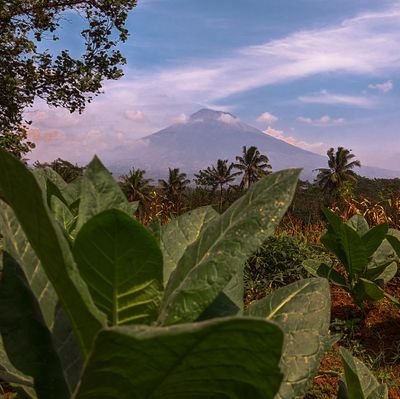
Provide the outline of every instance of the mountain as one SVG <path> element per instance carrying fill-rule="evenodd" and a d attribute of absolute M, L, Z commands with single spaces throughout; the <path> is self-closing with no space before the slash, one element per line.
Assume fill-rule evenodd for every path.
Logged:
<path fill-rule="evenodd" d="M 255 128 L 243 123 L 232 114 L 208 109 L 203 109 L 193 114 L 185 123 L 175 124 L 137 141 L 130 159 L 123 159 L 108 165 L 113 173 L 117 176 L 127 172 L 132 166 L 146 170 L 148 175 L 154 178 L 166 177 L 169 167 L 178 167 L 190 177 L 201 169 L 216 163 L 217 159 L 227 159 L 235 162 L 235 156 L 241 155 L 243 146 L 257 146 L 261 153 L 267 155 L 274 170 L 303 167 L 302 179 L 313 179 L 315 175 L 314 169 L 327 166 L 327 157 L 307 151 L 275 138 Z M 376 177 L 394 178 L 399 176 L 400 172 L 370 167 L 363 167 L 356 172 L 371 178 Z"/>

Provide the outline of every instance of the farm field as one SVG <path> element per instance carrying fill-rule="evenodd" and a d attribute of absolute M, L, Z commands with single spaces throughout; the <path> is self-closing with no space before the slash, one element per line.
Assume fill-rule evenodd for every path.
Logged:
<path fill-rule="evenodd" d="M 261 1 L 135 0 L 0 0 L 0 399 L 400 399 L 400 112 L 400 0 L 265 0 Z"/>
<path fill-rule="evenodd" d="M 217 389 L 225 389 L 228 396 L 234 394 L 214 379 L 225 367 L 237 370 L 229 377 L 235 389 L 242 389 L 243 367 L 248 369 L 252 377 L 247 383 L 268 397 L 336 398 L 361 392 L 376 390 L 382 398 L 398 398 L 400 393 L 400 278 L 397 266 L 400 249 L 397 181 L 361 180 L 339 195 L 312 184 L 298 181 L 298 169 L 268 173 L 242 185 L 208 189 L 204 183 L 193 188 L 183 172 L 170 169 L 170 178 L 152 186 L 142 171 L 133 171 L 116 182 L 96 157 L 86 168 L 77 169 L 67 164 L 40 165 L 31 171 L 12 156 L 0 151 L 0 163 L 14 172 L 11 179 L 0 179 L 2 197 L 1 226 L 3 248 L 0 304 L 2 325 L 1 384 L 5 398 L 40 397 L 50 388 L 48 378 L 57 378 L 56 390 L 66 398 L 72 393 L 83 398 L 93 389 L 100 398 L 110 389 L 120 396 L 122 389 L 106 379 L 98 385 L 103 355 L 117 371 L 123 359 L 107 351 L 119 340 L 114 352 L 126 348 L 126 361 L 138 351 L 154 351 L 154 338 L 177 351 L 174 335 L 184 342 L 200 339 L 198 350 L 210 351 L 212 343 L 223 338 L 227 343 L 225 350 L 217 345 L 207 364 L 217 362 L 211 380 Z M 135 376 L 135 368 L 123 366 L 127 392 L 148 392 L 151 384 L 159 384 L 160 394 L 185 390 L 185 379 L 194 373 L 201 382 L 207 377 L 194 365 L 201 359 L 188 353 L 190 360 L 183 382 L 174 381 L 174 373 L 186 372 L 175 368 L 170 381 L 160 382 L 154 370 L 146 374 L 142 383 Z M 26 212 L 26 186 L 36 208 L 34 213 Z M 54 372 L 43 365 L 41 358 L 45 347 Z M 355 187 L 374 192 L 379 198 L 356 194 Z M 261 349 L 273 356 L 270 363 L 255 355 Z M 172 359 L 167 351 L 158 353 L 167 368 Z M 26 333 L 33 328 L 49 337 L 44 340 Z M 35 347 L 31 359 L 25 359 L 22 350 Z M 241 355 L 228 360 L 223 354 L 238 351 Z M 75 338 L 72 342 L 63 341 L 68 330 Z M 201 385 L 189 383 L 192 389 L 202 391 Z M 267 331 L 271 339 L 258 341 Z M 383 198 L 389 188 L 390 201 Z M 63 323 L 56 330 L 51 323 Z M 95 347 L 91 337 L 96 329 Z M 62 316 L 60 306 L 69 312 Z M 80 371 L 89 352 L 84 371 Z M 68 356 L 62 350 L 67 344 Z M 264 378 L 255 378 L 261 372 Z"/>

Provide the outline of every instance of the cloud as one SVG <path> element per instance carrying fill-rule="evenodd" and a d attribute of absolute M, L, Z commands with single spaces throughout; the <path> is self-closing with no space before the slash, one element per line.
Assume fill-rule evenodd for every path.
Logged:
<path fill-rule="evenodd" d="M 299 140 L 292 136 L 286 136 L 283 131 L 275 129 L 271 127 L 269 127 L 263 132 L 273 137 L 286 142 L 287 143 L 306 150 L 314 152 L 323 153 L 326 146 L 323 142 L 310 143 L 303 140 Z"/>
<path fill-rule="evenodd" d="M 345 94 L 333 93 L 324 90 L 318 93 L 308 95 L 300 96 L 298 100 L 305 103 L 313 103 L 331 105 L 341 105 L 357 107 L 362 108 L 370 108 L 376 103 L 376 99 L 368 97 L 362 96 L 353 96 Z"/>
<path fill-rule="evenodd" d="M 37 128 L 33 127 L 29 127 L 28 130 L 28 138 L 37 144 L 53 142 L 61 139 L 65 137 L 64 136 L 62 132 L 58 130 L 51 130 L 43 131 Z"/>
<path fill-rule="evenodd" d="M 143 112 L 139 110 L 126 110 L 125 113 L 125 117 L 130 120 L 139 123 L 141 123 L 145 121 L 145 116 Z"/>
<path fill-rule="evenodd" d="M 229 124 L 236 124 L 240 122 L 240 119 L 234 116 L 227 113 L 224 113 L 220 115 L 218 119 L 220 121 Z"/>
<path fill-rule="evenodd" d="M 258 122 L 264 122 L 262 123 L 272 124 L 278 121 L 278 117 L 268 112 L 264 112 L 264 113 L 260 115 L 257 119 Z"/>
<path fill-rule="evenodd" d="M 28 120 L 32 120 L 39 125 L 41 129 L 63 129 L 72 127 L 77 126 L 80 122 L 80 115 L 76 113 L 70 113 L 68 110 L 59 108 L 50 108 L 41 103 L 36 102 L 35 106 L 36 110 L 29 110 L 25 113 Z"/>
<path fill-rule="evenodd" d="M 364 13 L 331 26 L 299 31 L 278 39 L 240 48 L 228 54 L 213 58 L 177 59 L 176 64 L 170 63 L 165 67 L 143 69 L 127 68 L 125 77 L 119 81 L 106 82 L 103 94 L 91 103 L 83 115 L 71 115 L 61 110 L 50 110 L 39 103 L 34 107 L 37 114 L 28 114 L 26 118 L 34 120 L 33 126 L 43 130 L 58 130 L 71 137 L 71 141 L 59 142 L 59 146 L 53 148 L 54 156 L 68 157 L 74 147 L 73 141 L 86 137 L 90 129 L 99 129 L 105 136 L 104 140 L 112 147 L 124 140 L 128 142 L 154 132 L 166 126 L 174 116 L 182 113 L 191 114 L 204 106 L 221 102 L 229 103 L 229 96 L 266 86 L 282 84 L 322 74 L 350 74 L 354 76 L 377 76 L 400 70 L 398 51 L 400 40 L 400 5 L 397 1 L 394 6 L 378 12 Z M 338 104 L 367 108 L 375 105 L 375 98 L 322 92 L 301 97 L 301 101 L 307 103 Z M 94 154 L 99 143 L 93 146 L 88 142 L 85 149 L 81 145 L 76 147 L 79 154 Z M 125 110 L 139 110 L 147 117 L 140 123 L 133 124 L 129 116 L 140 119 L 142 114 L 126 114 Z"/>
<path fill-rule="evenodd" d="M 346 122 L 344 118 L 332 118 L 328 115 L 325 115 L 318 119 L 314 119 L 307 117 L 305 117 L 301 116 L 297 118 L 298 121 L 313 126 L 324 127 L 342 125 Z"/>
<path fill-rule="evenodd" d="M 368 87 L 368 88 L 373 89 L 375 89 L 384 93 L 390 92 L 393 88 L 394 86 L 392 81 L 390 80 L 387 81 L 382 83 L 373 84 L 369 84 Z"/>
<path fill-rule="evenodd" d="M 313 119 L 306 117 L 301 116 L 297 118 L 298 121 L 308 124 L 313 124 Z"/>
<path fill-rule="evenodd" d="M 398 44 L 400 40 L 400 6 L 394 6 L 380 12 L 366 13 L 344 21 L 339 24 L 319 29 L 300 31 L 279 39 L 241 48 L 224 57 L 209 59 L 188 60 L 186 66 L 184 60 L 179 60 L 179 65 L 157 72 L 140 73 L 129 79 L 132 85 L 129 92 L 136 92 L 140 98 L 147 98 L 161 92 L 164 101 L 178 98 L 186 102 L 206 103 L 226 98 L 235 94 L 265 86 L 274 85 L 325 73 L 343 73 L 367 76 L 398 69 L 400 65 L 398 54 Z"/>
<path fill-rule="evenodd" d="M 190 118 L 187 114 L 183 113 L 181 113 L 181 114 L 177 116 L 172 118 L 171 121 L 172 123 L 177 124 L 185 124 L 189 122 Z"/>

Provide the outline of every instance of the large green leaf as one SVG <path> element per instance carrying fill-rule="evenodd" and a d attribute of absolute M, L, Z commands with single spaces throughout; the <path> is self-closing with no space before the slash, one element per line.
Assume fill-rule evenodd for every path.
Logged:
<path fill-rule="evenodd" d="M 196 240 L 207 223 L 219 215 L 211 206 L 205 206 L 186 213 L 175 219 L 171 220 L 168 224 L 161 226 L 161 230 L 160 245 L 163 253 L 164 261 L 164 284 L 166 285 L 172 272 L 176 267 L 185 250 Z M 211 318 L 238 314 L 243 308 L 243 294 L 244 290 L 243 283 L 243 271 L 238 271 L 226 287 L 223 292 L 219 294 L 212 304 L 204 311 L 200 317 L 201 321 Z"/>
<path fill-rule="evenodd" d="M 63 195 L 71 199 L 71 203 L 77 200 L 81 197 L 82 184 L 83 178 L 84 177 L 80 176 L 69 183 L 67 185 L 62 191 Z"/>
<path fill-rule="evenodd" d="M 347 266 L 347 262 L 348 262 L 345 250 L 341 244 L 340 239 L 343 224 L 341 218 L 329 210 L 324 208 L 323 212 L 328 222 L 328 227 L 326 232 L 321 236 L 320 240 L 323 245 L 335 254 L 342 264 Z"/>
<path fill-rule="evenodd" d="M 95 156 L 91 162 L 87 166 L 80 184 L 80 198 L 79 213 L 77 227 L 78 230 L 92 217 L 105 210 L 112 209 L 118 209 L 125 212 L 129 215 L 133 215 L 134 210 L 119 186 L 110 173 L 104 166 L 99 159 Z"/>
<path fill-rule="evenodd" d="M 376 226 L 375 226 L 362 236 L 361 239 L 365 249 L 367 257 L 371 257 L 380 246 L 385 238 L 388 232 L 388 224 L 381 224 Z"/>
<path fill-rule="evenodd" d="M 19 264 L 23 270 L 28 283 L 32 292 L 35 296 L 47 325 L 48 329 L 52 331 L 52 336 L 54 344 L 59 356 L 68 382 L 71 388 L 75 387 L 82 364 L 81 354 L 75 336 L 71 328 L 70 324 L 60 306 L 56 307 L 58 298 L 42 267 L 38 258 L 29 243 L 11 208 L 3 203 L 0 206 L 1 210 L 0 215 L 0 229 L 4 237 L 4 244 L 5 248 Z M 0 364 L 5 365 L 1 361 Z"/>
<path fill-rule="evenodd" d="M 277 323 L 285 333 L 285 337 L 280 366 L 284 374 L 282 385 L 276 398 L 289 399 L 303 397 L 312 377 L 316 372 L 322 357 L 327 348 L 329 340 L 330 310 L 330 294 L 329 285 L 326 279 L 313 278 L 299 281 L 278 289 L 268 296 L 249 305 L 247 312 L 250 316 L 261 317 Z"/>
<path fill-rule="evenodd" d="M 111 325 L 119 325 L 133 323 L 151 323 L 157 318 L 163 287 L 162 279 L 163 275 L 162 254 L 153 236 L 139 223 L 121 211 L 114 209 L 102 212 L 91 219 L 82 227 L 77 236 L 73 248 L 73 252 L 81 274 L 88 286 L 97 307 L 106 314 Z"/>
<path fill-rule="evenodd" d="M 60 193 L 63 198 L 69 202 L 73 199 L 65 192 L 68 185 L 58 173 L 51 168 L 46 168 L 44 169 L 37 169 L 33 170 L 33 173 L 43 190 L 44 191 L 48 191 L 48 195 L 53 195 L 60 196 Z"/>
<path fill-rule="evenodd" d="M 350 227 L 343 223 L 341 234 L 339 238 L 341 244 L 346 254 L 347 263 L 348 269 L 351 275 L 359 272 L 362 272 L 368 263 L 368 255 L 364 244 L 361 237 Z"/>
<path fill-rule="evenodd" d="M 53 326 L 54 316 L 56 306 L 58 299 L 56 294 L 47 276 L 42 267 L 38 258 L 32 248 L 12 209 L 3 202 L 0 206 L 0 229 L 4 238 L 4 248 L 18 263 L 22 268 L 28 281 L 32 291 L 37 299 L 43 316 L 49 329 Z"/>
<path fill-rule="evenodd" d="M 348 350 L 341 348 L 341 355 L 345 373 L 344 375 L 345 381 L 345 389 L 343 389 L 343 393 L 339 395 L 339 399 L 347 397 L 349 398 L 366 399 L 387 399 L 388 397 L 387 387 L 384 385 L 380 385 L 374 376 L 362 362 L 352 356 Z M 383 395 L 378 397 L 377 394 Z"/>
<path fill-rule="evenodd" d="M 19 265 L 8 253 L 4 251 L 3 262 L 3 269 L 0 282 L 0 329 L 4 346 L 8 357 L 15 367 L 25 374 L 33 377 L 35 389 L 39 399 L 69 399 L 69 391 L 57 353 L 54 347 L 51 335 L 42 316 L 39 305 L 31 290 L 23 272 Z"/>
<path fill-rule="evenodd" d="M 52 336 L 55 348 L 59 356 L 65 377 L 71 392 L 73 392 L 79 381 L 84 362 L 75 333 L 72 329 L 71 324 L 63 308 L 59 304 L 56 309 L 55 317 L 52 332 Z"/>
<path fill-rule="evenodd" d="M 345 278 L 331 266 L 330 266 L 315 259 L 308 259 L 304 261 L 303 260 L 302 264 L 306 271 L 312 275 L 316 277 L 321 277 L 325 278 L 329 280 L 335 284 L 343 287 L 347 287 L 347 282 Z"/>
<path fill-rule="evenodd" d="M 9 360 L 4 348 L 3 342 L 0 333 L 0 380 L 8 383 L 22 385 L 28 387 L 33 387 L 33 381 L 32 377 L 25 375 L 21 371 L 16 369 Z M 3 255 L 0 256 L 3 257 Z"/>
<path fill-rule="evenodd" d="M 299 171 L 294 169 L 274 173 L 262 179 L 251 187 L 245 195 L 237 201 L 223 214 L 211 220 L 202 231 L 196 241 L 186 249 L 168 283 L 160 317 L 160 321 L 165 324 L 173 324 L 179 322 L 196 320 L 200 315 L 215 299 L 225 288 L 239 271 L 243 269 L 245 261 L 265 240 L 272 233 L 291 202 L 298 179 Z"/>
<path fill-rule="evenodd" d="M 197 320 L 206 320 L 219 317 L 234 316 L 242 313 L 244 305 L 243 299 L 244 295 L 244 289 L 243 270 L 239 270 L 238 272 L 231 280 L 224 289 L 216 298 L 202 313 Z"/>
<path fill-rule="evenodd" d="M 61 225 L 70 239 L 73 239 L 73 232 L 76 226 L 77 219 L 77 215 L 74 215 L 66 204 L 57 197 L 52 197 L 50 201 L 51 210 L 55 218 Z"/>
<path fill-rule="evenodd" d="M 362 215 L 357 214 L 353 216 L 345 223 L 354 229 L 358 234 L 360 237 L 367 233 L 369 230 L 369 226 L 366 220 Z"/>
<path fill-rule="evenodd" d="M 365 269 L 368 263 L 368 256 L 364 242 L 358 232 L 351 226 L 342 222 L 340 218 L 332 212 L 328 210 L 324 210 L 324 213 L 329 223 L 327 232 L 321 237 L 321 241 L 324 245 L 324 246 L 332 251 L 346 268 L 351 277 L 356 273 L 361 272 Z"/>
<path fill-rule="evenodd" d="M 282 348 L 283 334 L 279 327 L 272 323 L 260 319 L 246 318 L 225 318 L 199 323 L 190 323 L 166 328 L 141 326 L 118 327 L 104 330 L 99 333 L 95 343 L 93 353 L 86 366 L 78 391 L 73 399 L 114 399 L 173 399 L 215 399 L 223 398 L 240 399 L 244 398 L 261 399 L 273 398 L 278 390 L 282 377 L 278 366 Z"/>
<path fill-rule="evenodd" d="M 363 300 L 366 299 L 373 301 L 377 301 L 384 298 L 385 294 L 384 290 L 372 281 L 360 277 L 353 289 L 352 295 L 357 299 L 359 304 L 362 304 Z"/>
<path fill-rule="evenodd" d="M 400 257 L 400 232 L 392 230 L 390 230 L 389 233 L 386 238 L 387 240 L 390 244 L 393 250 L 394 250 L 398 257 Z"/>
<path fill-rule="evenodd" d="M 29 170 L 13 156 L 0 149 L 0 169 L 8 172 L 0 174 L 0 195 L 12 208 L 24 232 L 41 263 L 65 310 L 71 323 L 85 356 L 89 353 L 95 336 L 105 323 L 105 317 L 96 308 L 85 284 L 79 275 L 68 244 L 61 229 L 51 215 L 41 190 L 35 178 Z"/>
<path fill-rule="evenodd" d="M 393 278 L 397 273 L 397 267 L 396 262 L 392 262 L 390 261 L 386 263 L 385 263 L 373 268 L 368 268 L 365 274 L 366 278 L 373 281 L 377 281 L 381 280 L 381 281 L 383 285 L 385 284 Z"/>
<path fill-rule="evenodd" d="M 176 267 L 180 259 L 187 248 L 190 245 L 199 237 L 200 233 L 210 220 L 219 215 L 211 206 L 205 206 L 186 213 L 172 220 L 167 224 L 161 226 L 160 245 L 163 254 L 164 262 L 164 284 L 166 285 L 172 272 Z"/>

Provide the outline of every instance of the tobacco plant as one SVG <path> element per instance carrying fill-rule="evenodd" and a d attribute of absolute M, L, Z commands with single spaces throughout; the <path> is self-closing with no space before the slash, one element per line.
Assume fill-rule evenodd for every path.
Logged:
<path fill-rule="evenodd" d="M 329 333 L 330 300 L 327 280 L 317 278 L 305 279 L 280 289 L 243 311 L 243 268 L 246 260 L 273 232 L 291 201 L 298 177 L 299 170 L 280 171 L 263 178 L 221 215 L 209 207 L 196 209 L 162 226 L 156 224 L 146 228 L 133 218 L 133 209 L 110 174 L 95 157 L 80 180 L 67 184 L 55 173 L 43 172 L 36 176 L 12 156 L 0 150 L 0 228 L 4 241 L 0 287 L 0 379 L 14 384 L 20 398 L 59 399 L 204 398 L 295 398 L 303 396 L 325 350 L 332 342 Z"/>
<path fill-rule="evenodd" d="M 344 270 L 335 269 L 333 264 L 328 264 L 312 259 L 304 261 L 303 265 L 307 271 L 313 275 L 327 278 L 333 283 L 343 288 L 351 294 L 355 302 L 364 310 L 364 300 L 375 301 L 387 297 L 400 306 L 399 301 L 384 291 L 384 285 L 396 275 L 398 258 L 390 244 L 400 232 L 388 229 L 388 225 L 381 224 L 369 229 L 368 222 L 360 215 L 355 215 L 346 222 L 329 210 L 325 209 L 324 213 L 328 221 L 328 229 L 320 240 L 323 245 L 336 256 Z"/>
<path fill-rule="evenodd" d="M 388 388 L 386 384 L 380 384 L 368 368 L 359 360 L 353 357 L 348 350 L 341 348 L 341 356 L 344 369 L 344 375 L 339 384 L 338 399 L 349 399 L 353 398 L 362 399 L 388 399 Z"/>

